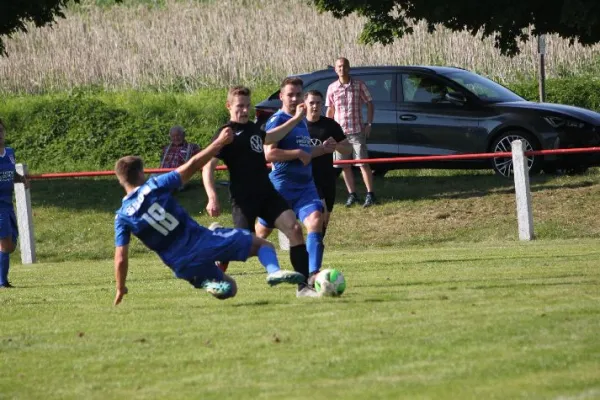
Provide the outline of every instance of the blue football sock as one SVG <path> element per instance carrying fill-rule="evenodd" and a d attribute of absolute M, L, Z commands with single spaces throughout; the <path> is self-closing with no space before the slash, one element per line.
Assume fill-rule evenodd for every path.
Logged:
<path fill-rule="evenodd" d="M 322 233 L 318 232 L 309 232 L 307 236 L 306 246 L 309 254 L 309 274 L 319 271 L 321 267 L 323 256 L 324 249 Z"/>
<path fill-rule="evenodd" d="M 260 262 L 265 268 L 268 274 L 276 272 L 280 270 L 280 266 L 277 257 L 276 253 L 273 247 L 263 245 L 259 249 L 257 254 Z"/>
<path fill-rule="evenodd" d="M 5 285 L 8 283 L 9 261 L 9 253 L 5 252 L 0 252 L 0 285 Z"/>

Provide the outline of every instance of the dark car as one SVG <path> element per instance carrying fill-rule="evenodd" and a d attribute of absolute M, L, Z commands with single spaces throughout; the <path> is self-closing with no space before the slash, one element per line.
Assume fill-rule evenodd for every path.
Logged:
<path fill-rule="evenodd" d="M 368 142 L 369 158 L 409 156 L 446 155 L 510 151 L 512 140 L 521 139 L 526 150 L 590 147 L 600 145 L 600 113 L 581 108 L 558 104 L 529 102 L 502 86 L 484 77 L 460 68 L 432 66 L 376 66 L 376 67 L 352 67 L 350 75 L 365 82 L 370 91 L 375 109 L 374 121 Z M 482 160 L 384 164 L 373 164 L 374 174 L 384 175 L 389 169 L 408 168 L 492 168 L 501 176 L 510 176 L 512 172 L 512 161 L 509 157 Z M 590 166 L 600 164 L 600 156 L 596 153 L 565 156 L 530 156 L 528 160 L 530 172 L 553 171 L 558 168 L 583 171 Z M 295 75 L 303 79 L 305 91 L 315 89 L 326 95 L 328 85 L 338 78 L 332 68 L 305 74 Z M 281 105 L 278 91 L 256 105 L 256 121 L 262 125 Z M 364 106 L 363 117 L 367 113 Z"/>

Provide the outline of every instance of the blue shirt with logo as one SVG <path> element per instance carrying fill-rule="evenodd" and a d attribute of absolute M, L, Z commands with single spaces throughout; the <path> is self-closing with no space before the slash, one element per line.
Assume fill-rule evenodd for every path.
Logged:
<path fill-rule="evenodd" d="M 15 167 L 16 163 L 14 149 L 6 147 L 3 155 L 0 155 L 0 208 L 13 208 L 13 204 L 12 200 L 14 189 L 14 177 L 16 172 Z"/>
<path fill-rule="evenodd" d="M 176 201 L 171 195 L 172 191 L 182 185 L 181 177 L 176 170 L 156 177 L 152 177 L 125 197 L 122 201 L 122 207 L 116 212 L 115 223 L 115 243 L 117 247 L 129 244 L 131 232 L 140 239 L 147 247 L 156 252 L 166 265 L 170 267 L 176 274 L 188 265 L 198 252 L 211 246 L 211 240 L 212 232 L 198 224 L 189 215 Z"/>
<path fill-rule="evenodd" d="M 274 162 L 272 170 L 269 175 L 272 182 L 276 189 L 284 188 L 292 188 L 303 187 L 312 182 L 312 167 L 310 163 L 306 166 L 298 159 L 282 162 Z M 299 123 L 282 139 L 277 143 L 277 147 L 284 150 L 291 150 L 300 149 L 310 154 L 311 152 L 311 139 L 305 119 Z M 266 132 L 285 123 L 293 117 L 282 110 L 278 110 L 266 123 Z"/>

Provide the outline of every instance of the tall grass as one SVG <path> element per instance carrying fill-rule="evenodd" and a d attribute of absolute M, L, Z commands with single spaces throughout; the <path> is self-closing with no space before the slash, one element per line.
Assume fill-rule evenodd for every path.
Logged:
<path fill-rule="evenodd" d="M 82 5 L 69 7 L 66 19 L 59 21 L 53 28 L 33 29 L 26 35 L 16 35 L 6 43 L 10 57 L 0 59 L 0 93 L 18 92 L 33 93 L 61 90 L 82 86 L 94 86 L 110 90 L 126 88 L 188 91 L 207 86 L 221 86 L 240 82 L 253 85 L 276 82 L 286 75 L 325 67 L 342 54 L 354 65 L 412 64 L 439 64 L 459 66 L 480 72 L 504 83 L 536 76 L 537 58 L 535 41 L 522 45 L 522 54 L 513 58 L 501 56 L 490 39 L 482 40 L 467 33 L 452 33 L 442 28 L 430 36 L 423 25 L 416 26 L 415 33 L 389 46 L 364 46 L 357 43 L 364 19 L 354 16 L 339 21 L 328 14 L 319 14 L 303 0 L 288 0 L 284 6 L 278 0 L 225 0 L 221 1 L 169 0 L 130 0 L 122 5 L 115 5 L 109 0 L 96 1 L 84 0 Z M 568 42 L 557 37 L 549 37 L 547 43 L 547 72 L 549 76 L 560 76 L 600 71 L 600 47 L 569 46 Z"/>

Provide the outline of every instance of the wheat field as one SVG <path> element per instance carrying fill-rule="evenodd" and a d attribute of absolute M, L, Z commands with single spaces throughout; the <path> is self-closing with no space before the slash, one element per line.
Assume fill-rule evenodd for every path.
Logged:
<path fill-rule="evenodd" d="M 190 91 L 205 86 L 220 87 L 235 83 L 254 85 L 277 82 L 285 75 L 324 68 L 340 55 L 349 58 L 352 65 L 452 65 L 474 70 L 501 82 L 508 82 L 536 77 L 538 59 L 536 41 L 523 44 L 521 54 L 513 58 L 504 57 L 494 48 L 492 39 L 482 40 L 465 32 L 453 33 L 441 28 L 433 34 L 428 34 L 423 24 L 415 26 L 415 32 L 389 46 L 377 45 L 369 46 L 357 44 L 364 20 L 355 15 L 339 21 L 329 14 L 320 14 L 303 0 L 288 0 L 284 6 L 277 0 L 228 0 L 200 2 L 196 0 L 164 0 L 159 5 L 145 4 L 131 0 L 122 5 L 97 5 L 93 0 L 83 0 L 82 4 L 67 8 L 67 17 L 50 28 L 33 29 L 27 34 L 19 34 L 7 40 L 8 57 L 0 59 L 0 93 L 36 93 L 66 90 L 84 86 L 94 86 L 107 90 L 154 88 L 158 90 L 175 90 Z M 551 77 L 594 72 L 600 69 L 600 47 L 569 46 L 568 42 L 557 37 L 549 37 L 547 41 L 547 75 Z"/>

